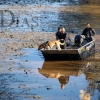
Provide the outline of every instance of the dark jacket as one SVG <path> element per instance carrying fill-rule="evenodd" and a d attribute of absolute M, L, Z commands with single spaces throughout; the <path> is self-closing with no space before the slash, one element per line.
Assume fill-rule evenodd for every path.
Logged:
<path fill-rule="evenodd" d="M 94 36 L 96 34 L 94 30 L 95 29 L 89 28 L 85 28 L 83 31 L 82 35 L 84 35 L 87 41 L 91 41 L 92 40 L 92 36 Z"/>
<path fill-rule="evenodd" d="M 56 38 L 57 40 L 61 40 L 62 39 L 66 41 L 66 40 L 70 40 L 69 34 L 68 33 L 64 33 L 58 32 L 56 34 Z"/>
<path fill-rule="evenodd" d="M 93 34 L 96 34 L 94 30 L 91 28 L 85 28 L 83 31 L 82 35 L 85 35 L 86 38 L 93 36 L 95 35 Z"/>

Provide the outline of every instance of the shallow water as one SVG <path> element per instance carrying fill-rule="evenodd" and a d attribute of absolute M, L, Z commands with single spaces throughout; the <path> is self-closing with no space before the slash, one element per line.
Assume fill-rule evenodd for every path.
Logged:
<path fill-rule="evenodd" d="M 23 55 L 19 56 L 20 57 L 13 56 L 13 59 L 9 58 L 6 59 L 0 63 L 0 100 L 38 100 L 36 99 L 45 100 L 55 100 L 55 99 L 59 100 L 63 99 L 61 100 L 79 100 L 80 96 L 80 90 L 84 91 L 90 95 L 92 96 L 91 99 L 92 100 L 99 100 L 99 95 L 100 71 L 98 70 L 100 66 L 99 62 L 94 60 L 95 55 L 94 55 L 86 60 L 82 61 L 51 61 L 53 62 L 47 61 L 45 62 L 43 57 L 41 53 L 35 49 L 29 49 L 28 48 L 21 50 L 24 52 Z M 62 87 L 61 89 L 61 84 L 65 84 Z"/>
<path fill-rule="evenodd" d="M 59 61 L 45 62 L 43 57 L 41 53 L 35 49 L 30 49 L 28 48 L 21 51 L 26 53 L 24 53 L 18 56 L 9 56 L 5 59 L 4 60 L 0 59 L 0 100 L 39 100 L 37 99 L 44 100 L 80 100 L 80 96 L 83 94 L 80 95 L 80 90 L 84 92 L 85 96 L 90 96 L 91 94 L 91 100 L 99 100 L 100 98 L 100 66 L 99 62 L 100 58 L 100 56 L 97 56 L 99 59 L 95 59 L 96 55 L 96 54 L 90 57 L 83 61 Z M 100 7 L 100 1 L 98 0 L 58 0 L 53 1 L 47 0 L 40 1 L 34 0 L 25 1 L 21 0 L 20 1 L 14 0 L 9 0 L 9 2 L 5 0 L 4 1 L 0 1 L 1 6 L 0 7 L 1 10 L 0 15 L 3 9 L 4 13 L 4 25 L 6 25 L 6 27 L 1 27 L 1 20 L 0 22 L 0 30 L 23 32 L 27 31 L 30 32 L 30 31 L 35 32 L 39 31 L 40 33 L 43 32 L 49 32 L 53 33 L 57 31 L 57 27 L 60 25 L 64 25 L 64 26 L 68 32 L 75 33 L 81 33 L 84 28 L 86 23 L 89 22 L 96 31 L 98 35 L 100 31 L 100 11 L 99 13 Z M 5 12 L 4 10 L 8 10 L 13 12 L 15 16 L 15 22 L 11 25 L 9 27 L 9 23 L 11 20 L 11 15 L 9 15 L 9 12 Z M 61 89 L 61 83 L 64 84 Z M 24 18 L 26 22 L 23 24 L 24 20 Z M 17 19 L 19 20 L 18 22 L 17 24 Z M 1 19 L 1 15 L 0 18 Z"/>

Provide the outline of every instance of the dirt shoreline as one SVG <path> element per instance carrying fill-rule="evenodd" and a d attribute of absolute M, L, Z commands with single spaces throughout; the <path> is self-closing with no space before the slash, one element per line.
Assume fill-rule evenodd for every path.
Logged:
<path fill-rule="evenodd" d="M 18 52 L 22 49 L 25 48 L 35 48 L 37 49 L 39 44 L 43 43 L 43 42 L 51 40 L 55 40 L 55 33 L 51 33 L 45 32 L 46 33 L 32 32 L 27 32 L 25 33 L 19 32 L 20 33 L 16 32 L 12 33 L 14 32 L 6 32 L 2 31 L 0 34 L 0 44 L 1 48 L 0 52 L 2 56 L 6 55 L 5 56 L 9 54 L 9 55 L 15 52 L 17 53 Z M 99 53 L 100 51 L 100 42 L 99 38 L 100 40 L 100 35 L 95 35 L 95 37 L 94 37 L 96 40 L 95 45 L 96 43 L 96 53 Z M 70 34 L 72 33 L 69 34 L 72 40 L 75 38 L 73 37 L 77 34 Z"/>
<path fill-rule="evenodd" d="M 43 60 L 39 62 L 39 59 L 36 59 L 33 51 L 30 48 L 35 48 L 37 49 L 37 44 L 39 44 L 47 40 L 51 40 L 55 39 L 55 34 L 53 33 L 32 33 L 28 32 L 23 34 L 19 33 L 15 33 L 3 32 L 0 34 L 0 47 L 1 45 L 0 54 L 0 64 L 1 80 L 0 78 L 1 84 L 1 90 L 3 91 L 0 91 L 1 95 L 0 99 L 5 98 L 3 99 L 8 99 L 10 94 L 12 94 L 12 95 L 9 100 L 13 100 L 14 98 L 18 98 L 18 100 L 21 98 L 21 100 L 25 100 L 22 98 L 24 98 L 27 100 L 30 98 L 31 99 L 33 99 L 35 97 L 41 97 L 41 100 L 44 100 L 44 98 L 46 98 L 45 100 L 48 98 L 44 96 L 45 95 L 40 92 L 41 86 L 44 90 L 46 88 L 44 85 L 45 84 L 44 82 L 42 87 L 41 83 L 43 80 L 46 82 L 47 78 L 44 80 L 44 76 L 42 80 L 40 76 L 39 75 L 38 77 L 39 71 L 37 75 L 37 68 L 42 67 L 43 61 Z M 92 56 L 86 60 L 86 62 L 90 62 L 93 61 L 94 67 L 91 68 L 92 70 L 93 76 L 96 71 L 97 73 L 99 69 L 100 51 L 100 35 L 96 35 L 95 37 L 96 41 L 96 52 L 94 56 Z M 71 38 L 73 39 L 75 35 L 76 34 L 70 34 Z M 22 50 L 25 48 L 28 48 L 30 49 L 26 49 L 26 51 Z M 76 62 L 77 64 L 81 61 L 75 61 L 74 63 Z M 38 52 L 35 53 L 36 54 L 38 55 Z M 31 90 L 34 90 L 32 93 Z M 71 62 L 67 62 L 68 64 Z M 38 81 L 38 78 L 41 79 L 39 80 Z M 52 87 L 54 86 L 50 86 L 50 88 Z M 25 45 L 22 44 L 26 43 L 25 44 Z M 64 68 L 64 66 L 61 67 Z M 21 76 L 22 78 L 22 79 L 20 78 Z M 82 79 L 81 77 L 80 81 Z M 40 81 L 40 84 L 38 82 Z M 36 85 L 38 83 L 38 84 L 40 85 L 38 85 Z M 49 86 L 47 86 L 48 89 Z M 7 90 L 7 91 L 4 90 L 8 89 Z M 17 90 L 18 92 L 18 93 L 16 92 Z M 58 93 L 57 91 L 56 95 Z M 21 96 L 22 94 L 23 96 L 23 97 Z M 86 64 L 84 61 L 83 62 Z M 95 66 L 97 67 L 96 69 Z M 57 83 L 59 86 L 58 82 Z M 28 92 L 29 94 L 26 93 Z M 22 56 L 22 60 L 21 58 Z M 31 57 L 31 61 L 30 59 Z M 66 65 L 65 63 L 64 65 Z M 99 65 L 97 66 L 95 65 Z M 91 72 L 90 70 L 89 72 Z M 7 80 L 7 84 L 6 82 Z M 48 84 L 50 84 L 49 82 Z M 31 83 L 31 87 L 30 85 Z M 50 98 L 49 100 L 51 100 Z M 85 65 L 84 66 L 85 68 Z M 5 77 L 7 78 L 4 78 Z M 73 89 L 72 90 L 73 92 Z M 38 91 L 35 91 L 36 90 Z M 46 91 L 45 92 L 46 94 Z M 78 94 L 78 91 L 77 92 Z M 52 96 L 52 93 L 51 94 Z"/>
<path fill-rule="evenodd" d="M 91 91 L 89 92 L 93 92 L 92 99 L 93 100 L 98 100 L 95 98 L 98 98 L 100 93 L 99 94 L 100 86 L 100 61 L 100 37 L 99 32 L 100 28 L 100 15 L 99 8 L 100 10 L 99 2 L 95 1 L 92 0 L 90 4 L 86 1 L 88 3 L 80 5 L 82 4 L 80 2 L 79 6 L 78 4 L 74 5 L 73 4 L 78 3 L 79 0 L 77 0 L 72 4 L 71 4 L 70 0 L 68 4 L 60 2 L 56 4 L 57 3 L 44 3 L 42 4 L 43 1 L 47 1 L 48 0 L 39 1 L 35 1 L 40 3 L 38 4 L 32 3 L 34 0 L 26 1 L 21 0 L 17 2 L 16 0 L 11 0 L 9 1 L 5 0 L 0 2 L 1 6 L 0 7 L 1 20 L 0 37 L 0 89 L 0 100 L 38 100 L 36 99 L 45 100 L 66 100 L 66 99 L 70 100 L 74 99 L 75 100 L 79 100 L 80 90 L 86 89 Z M 51 40 L 55 40 L 55 32 L 56 32 L 59 25 L 63 25 L 73 41 L 76 34 L 80 34 L 84 28 L 87 22 L 90 23 L 92 28 L 94 28 L 97 34 L 93 37 L 97 40 L 95 40 L 95 53 L 91 56 L 84 60 L 72 61 L 47 62 L 47 65 L 45 62 L 43 56 L 40 51 L 37 50 L 39 44 L 43 43 L 43 42 Z M 64 75 L 69 77 L 67 81 L 67 83 L 64 90 L 61 89 L 61 84 L 58 79 L 62 72 L 67 73 Z M 52 78 L 50 78 L 50 75 L 47 79 L 47 74 L 50 72 L 45 70 L 45 73 L 46 77 L 42 76 L 43 75 L 39 72 L 38 68 L 44 68 L 45 69 L 45 67 L 50 68 L 47 70 L 51 70 L 51 74 L 50 74 Z M 56 72 L 53 73 L 54 69 Z M 11 26 L 9 24 L 12 22 Z M 57 2 L 55 1 L 53 0 L 53 2 Z M 56 75 L 56 79 L 54 79 L 55 77 Z M 97 83 L 98 81 L 98 85 L 97 87 Z M 59 0 L 62 1 L 64 0 Z M 96 4 L 94 3 L 97 2 Z"/>

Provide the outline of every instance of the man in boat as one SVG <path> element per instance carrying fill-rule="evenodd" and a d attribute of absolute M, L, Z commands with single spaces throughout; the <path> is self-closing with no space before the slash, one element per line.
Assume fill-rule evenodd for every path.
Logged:
<path fill-rule="evenodd" d="M 59 35 L 61 31 L 62 26 L 61 24 L 58 28 L 58 30 L 55 35 L 56 35 L 56 40 L 59 40 Z"/>
<path fill-rule="evenodd" d="M 61 49 L 65 49 L 66 46 L 69 46 L 69 43 L 71 40 L 68 33 L 65 32 L 65 28 L 61 27 L 58 27 L 58 32 L 56 34 L 56 38 L 58 41 L 59 39 L 61 43 L 64 43 L 65 41 L 65 45 L 61 45 L 61 47 L 60 45 Z"/>
<path fill-rule="evenodd" d="M 89 42 L 93 40 L 93 36 L 96 34 L 95 30 L 91 28 L 89 23 L 87 23 L 86 26 L 87 27 L 83 30 L 82 35 L 86 36 L 85 37 L 85 39 L 88 43 Z"/>

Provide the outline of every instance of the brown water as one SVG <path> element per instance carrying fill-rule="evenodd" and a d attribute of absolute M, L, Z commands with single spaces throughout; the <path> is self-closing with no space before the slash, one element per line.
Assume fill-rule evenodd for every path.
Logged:
<path fill-rule="evenodd" d="M 18 55 L 10 55 L 3 59 L 0 58 L 0 100 L 55 100 L 80 100 L 80 98 L 82 98 L 82 94 L 83 95 L 88 98 L 92 98 L 87 100 L 100 100 L 100 62 L 99 64 L 100 58 L 100 53 L 96 52 L 100 50 L 98 49 L 97 49 L 95 54 L 83 61 L 59 61 L 45 62 L 41 52 L 37 51 L 37 49 L 30 49 L 28 48 L 21 51 L 25 53 L 23 53 Z M 68 32 L 75 33 L 81 33 L 84 28 L 86 23 L 89 22 L 96 31 L 98 35 L 100 30 L 99 28 L 100 26 L 100 1 L 98 0 L 58 0 L 53 1 L 48 0 L 38 1 L 31 0 L 27 1 L 20 0 L 19 2 L 15 0 L 9 0 L 9 2 L 5 0 L 4 1 L 0 1 L 1 7 L 0 5 L 1 10 L 8 9 L 13 12 L 18 19 L 19 19 L 19 23 L 16 27 L 16 22 L 10 26 L 4 27 L 0 27 L 1 30 L 16 31 L 23 31 L 34 32 L 39 31 L 40 33 L 45 32 L 49 32 L 47 33 L 53 32 L 53 33 L 57 31 L 57 27 L 60 25 L 64 25 Z M 28 18 L 29 22 L 29 26 L 28 27 L 28 23 L 22 25 L 24 17 Z M 10 18 L 6 12 L 7 15 L 5 15 L 5 21 L 8 17 Z M 34 23 L 31 23 L 32 19 L 32 16 L 35 21 Z M 8 21 L 7 23 L 6 20 L 4 24 L 8 25 Z M 32 28 L 30 24 L 30 23 L 34 24 Z M 100 45 L 98 44 L 97 48 L 99 48 L 100 48 Z M 80 89 L 82 93 L 83 92 L 84 93 L 80 94 Z M 14 7 L 12 4 L 14 4 L 15 3 Z"/>

